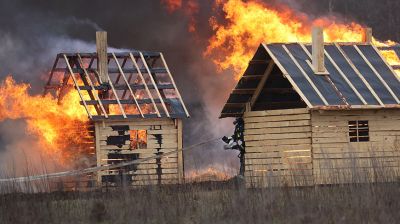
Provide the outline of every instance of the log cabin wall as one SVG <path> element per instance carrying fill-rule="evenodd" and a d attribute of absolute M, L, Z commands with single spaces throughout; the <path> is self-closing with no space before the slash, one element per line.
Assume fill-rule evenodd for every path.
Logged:
<path fill-rule="evenodd" d="M 397 109 L 381 109 L 377 110 L 365 110 L 317 111 L 313 111 L 311 115 L 313 160 L 315 184 L 332 184 L 343 183 L 389 181 L 398 178 L 400 163 L 400 111 Z"/>
<path fill-rule="evenodd" d="M 182 148 L 182 121 L 178 119 L 158 118 L 160 119 L 133 119 L 121 121 L 103 121 L 95 123 L 96 135 L 96 146 L 97 164 L 98 166 L 130 161 L 137 159 L 146 158 L 156 155 L 177 150 Z M 182 152 L 177 152 L 176 154 L 158 159 L 150 160 L 140 164 L 122 168 L 117 170 L 107 170 L 98 173 L 98 183 L 105 185 L 117 185 L 122 183 L 135 186 L 159 184 L 174 184 L 183 182 L 183 157 Z"/>
<path fill-rule="evenodd" d="M 313 185 L 311 134 L 311 118 L 309 109 L 286 109 L 284 110 L 275 110 L 247 112 L 244 114 L 245 128 L 245 142 L 246 146 L 245 163 L 245 174 L 246 186 L 251 187 L 282 186 L 284 185 L 295 186 Z"/>

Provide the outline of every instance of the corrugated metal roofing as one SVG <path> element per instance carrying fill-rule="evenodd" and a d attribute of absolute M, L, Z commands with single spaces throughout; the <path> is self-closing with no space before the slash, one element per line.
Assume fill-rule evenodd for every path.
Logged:
<path fill-rule="evenodd" d="M 315 74 L 312 68 L 312 48 L 310 44 L 291 43 L 289 44 L 261 44 L 243 76 L 230 96 L 221 114 L 221 117 L 234 117 L 241 116 L 245 109 L 246 104 L 251 98 L 258 83 L 266 70 L 269 61 L 273 61 L 292 85 L 296 91 L 309 108 L 324 109 L 330 109 L 373 108 L 386 108 L 400 107 L 400 82 L 392 67 L 386 62 L 376 47 L 370 44 L 353 43 L 339 43 L 325 44 L 325 66 L 327 70 L 327 75 L 319 75 Z M 238 93 L 239 90 L 246 88 L 248 94 Z M 400 48 L 396 51 L 400 56 Z"/>

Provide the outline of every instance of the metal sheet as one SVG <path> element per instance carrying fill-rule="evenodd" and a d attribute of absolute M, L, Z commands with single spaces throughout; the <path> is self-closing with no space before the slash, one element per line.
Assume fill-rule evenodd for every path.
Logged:
<path fill-rule="evenodd" d="M 385 62 L 384 62 L 372 46 L 368 45 L 360 45 L 362 46 L 358 46 L 361 51 L 378 73 L 383 78 L 390 88 L 399 99 L 400 96 L 400 84 L 399 80 L 395 77 L 395 75 Z"/>
<path fill-rule="evenodd" d="M 313 70 L 307 62 L 308 60 L 311 64 L 311 59 L 299 44 L 287 44 L 286 46 L 290 52 L 296 59 L 302 68 L 318 89 L 322 95 L 327 101 L 329 105 L 343 105 L 345 104 L 329 81 L 325 75 L 316 75 Z M 308 51 L 311 53 L 311 50 Z"/>
<path fill-rule="evenodd" d="M 288 74 L 293 80 L 304 95 L 310 102 L 313 105 L 324 105 L 324 104 L 322 100 L 310 84 L 296 65 L 290 58 L 288 54 L 286 53 L 281 44 L 270 44 L 272 45 L 268 45 L 268 47 L 272 52 L 276 58 L 279 62 L 289 74 Z"/>
<path fill-rule="evenodd" d="M 397 104 L 397 103 L 390 93 L 374 73 L 372 70 L 357 51 L 354 46 L 350 45 L 345 45 L 347 46 L 342 46 L 342 48 L 347 55 L 355 66 L 367 81 L 379 97 L 384 104 Z"/>
<path fill-rule="evenodd" d="M 328 53 L 333 59 L 338 66 L 343 72 L 357 90 L 362 96 L 369 105 L 379 105 L 379 102 L 378 102 L 370 91 L 360 78 L 352 68 L 345 58 L 341 53 L 337 47 L 333 45 L 330 45 L 325 47 L 325 49 Z"/>

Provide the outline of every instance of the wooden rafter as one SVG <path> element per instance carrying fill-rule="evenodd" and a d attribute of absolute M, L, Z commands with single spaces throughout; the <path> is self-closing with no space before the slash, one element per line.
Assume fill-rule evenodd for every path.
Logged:
<path fill-rule="evenodd" d="M 183 101 L 180 93 L 173 78 L 171 74 L 168 66 L 166 62 L 162 53 L 160 53 L 160 56 L 164 66 L 167 71 L 167 73 L 175 89 L 176 93 L 177 94 L 181 104 L 184 109 L 185 113 L 187 116 L 188 117 L 190 116 L 188 111 Z"/>
<path fill-rule="evenodd" d="M 295 90 L 301 97 L 302 99 L 306 104 L 309 108 L 313 108 L 313 106 L 311 103 L 301 90 L 297 85 L 289 74 L 276 57 L 268 47 L 265 43 L 262 44 L 264 48 L 268 53 L 270 56 L 274 61 L 281 71 L 286 79 L 288 80 Z"/>
<path fill-rule="evenodd" d="M 264 86 L 275 65 L 274 61 L 271 59 L 265 72 L 262 78 L 259 82 L 256 89 L 253 94 L 251 99 L 250 100 L 250 108 L 252 108 L 259 97 L 260 93 L 261 93 Z"/>
<path fill-rule="evenodd" d="M 357 45 L 354 45 L 355 48 L 359 54 L 367 64 L 374 73 L 385 87 L 389 92 L 398 104 L 400 104 L 400 100 L 399 99 L 393 91 L 382 77 L 379 73 L 372 65 L 362 52 L 358 47 Z"/>
<path fill-rule="evenodd" d="M 103 113 L 106 118 L 108 118 L 108 115 L 97 93 L 96 92 L 95 88 L 87 71 L 84 66 L 83 60 L 82 59 L 79 53 L 78 56 L 78 61 L 80 65 L 80 66 L 83 70 L 85 75 L 87 78 L 89 85 L 90 85 L 92 90 L 94 94 L 95 99 L 97 100 Z"/>
<path fill-rule="evenodd" d="M 376 93 L 371 86 L 363 76 L 360 72 L 355 66 L 353 63 L 345 53 L 341 47 L 336 43 L 335 44 L 336 48 L 338 49 L 342 56 L 343 56 L 354 71 L 366 86 L 378 102 L 382 107 L 386 106 L 384 104 Z"/>
<path fill-rule="evenodd" d="M 142 53 L 140 51 L 140 56 L 144 66 L 145 66 L 146 69 L 152 83 L 155 87 L 157 86 L 152 75 L 152 73 L 151 73 L 146 61 Z M 160 100 L 163 108 L 168 118 L 169 116 L 170 118 L 170 115 L 163 100 L 159 90 L 157 89 L 159 88 L 155 88 L 155 89 Z"/>
<path fill-rule="evenodd" d="M 282 45 L 283 48 L 297 67 L 298 68 L 309 83 L 320 98 L 323 102 L 325 105 L 329 105 L 329 104 L 325 98 L 321 93 L 314 83 L 304 70 L 300 65 L 296 58 L 293 56 L 285 45 Z"/>
<path fill-rule="evenodd" d="M 156 111 L 157 116 L 160 117 L 161 117 L 160 113 L 152 95 L 149 89 L 145 79 L 144 80 L 143 74 L 142 74 L 138 65 L 132 53 L 130 53 L 130 59 L 132 60 L 133 64 L 136 69 L 141 80 L 145 87 L 146 91 L 148 95 L 151 100 L 153 106 Z M 156 86 L 153 87 L 157 88 Z"/>
<path fill-rule="evenodd" d="M 325 54 L 327 57 L 337 70 L 341 76 L 355 93 L 365 106 L 366 105 L 368 104 L 364 98 L 355 87 L 353 84 L 347 77 L 342 70 L 336 63 L 332 58 L 329 53 L 325 50 Z"/>
<path fill-rule="evenodd" d="M 125 82 L 137 107 L 142 117 L 144 117 L 142 110 L 141 110 L 140 106 L 137 101 L 133 91 L 125 75 L 117 58 L 113 52 L 112 54 L 120 71 L 120 74 Z"/>
<path fill-rule="evenodd" d="M 66 55 L 64 54 L 63 56 L 67 65 L 68 69 L 73 80 L 74 84 L 77 89 L 79 95 L 84 105 L 85 109 L 87 112 L 90 119 L 92 119 L 92 116 L 87 105 L 83 96 L 80 89 L 74 74 L 72 70 L 72 68 L 70 64 Z"/>

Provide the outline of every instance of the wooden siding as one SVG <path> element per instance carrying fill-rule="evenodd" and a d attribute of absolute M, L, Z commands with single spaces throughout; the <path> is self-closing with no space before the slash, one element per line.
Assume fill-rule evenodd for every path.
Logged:
<path fill-rule="evenodd" d="M 175 151 L 179 148 L 182 148 L 182 142 L 181 138 L 182 126 L 180 120 L 176 120 L 163 118 L 157 119 L 133 119 L 126 121 L 112 121 L 96 122 L 96 143 L 97 165 L 104 165 L 108 163 L 108 153 L 114 153 L 134 155 L 139 159 L 151 157 L 159 153 Z M 128 176 L 127 178 L 132 178 L 132 185 L 169 184 L 174 184 L 183 181 L 183 164 L 182 153 L 178 153 L 165 157 L 159 160 L 155 159 L 150 160 L 135 166 L 134 169 L 123 172 L 127 175 L 132 175 L 132 177 Z M 110 144 L 109 137 L 115 137 L 129 135 L 129 130 L 147 130 L 147 148 L 130 150 L 130 140 L 127 140 L 121 145 Z M 117 179 L 120 174 L 118 170 L 107 170 L 99 173 L 98 180 L 100 183 L 102 177 L 114 175 Z M 115 129 L 119 128 L 125 129 L 123 131 Z"/>
<path fill-rule="evenodd" d="M 244 113 L 246 150 L 245 161 L 245 174 L 246 186 L 251 187 L 279 186 L 286 185 L 291 186 L 308 185 L 312 185 L 313 181 L 311 143 L 311 120 L 309 109 L 289 109 L 285 110 L 257 111 Z"/>
<path fill-rule="evenodd" d="M 380 110 L 322 111 L 323 112 L 315 111 L 311 112 L 312 134 L 312 140 L 314 176 L 315 184 L 330 184 L 374 181 L 388 181 L 398 177 L 400 162 L 400 110 L 380 109 Z M 368 121 L 369 129 L 369 142 L 350 142 L 348 121 L 364 120 Z"/>

